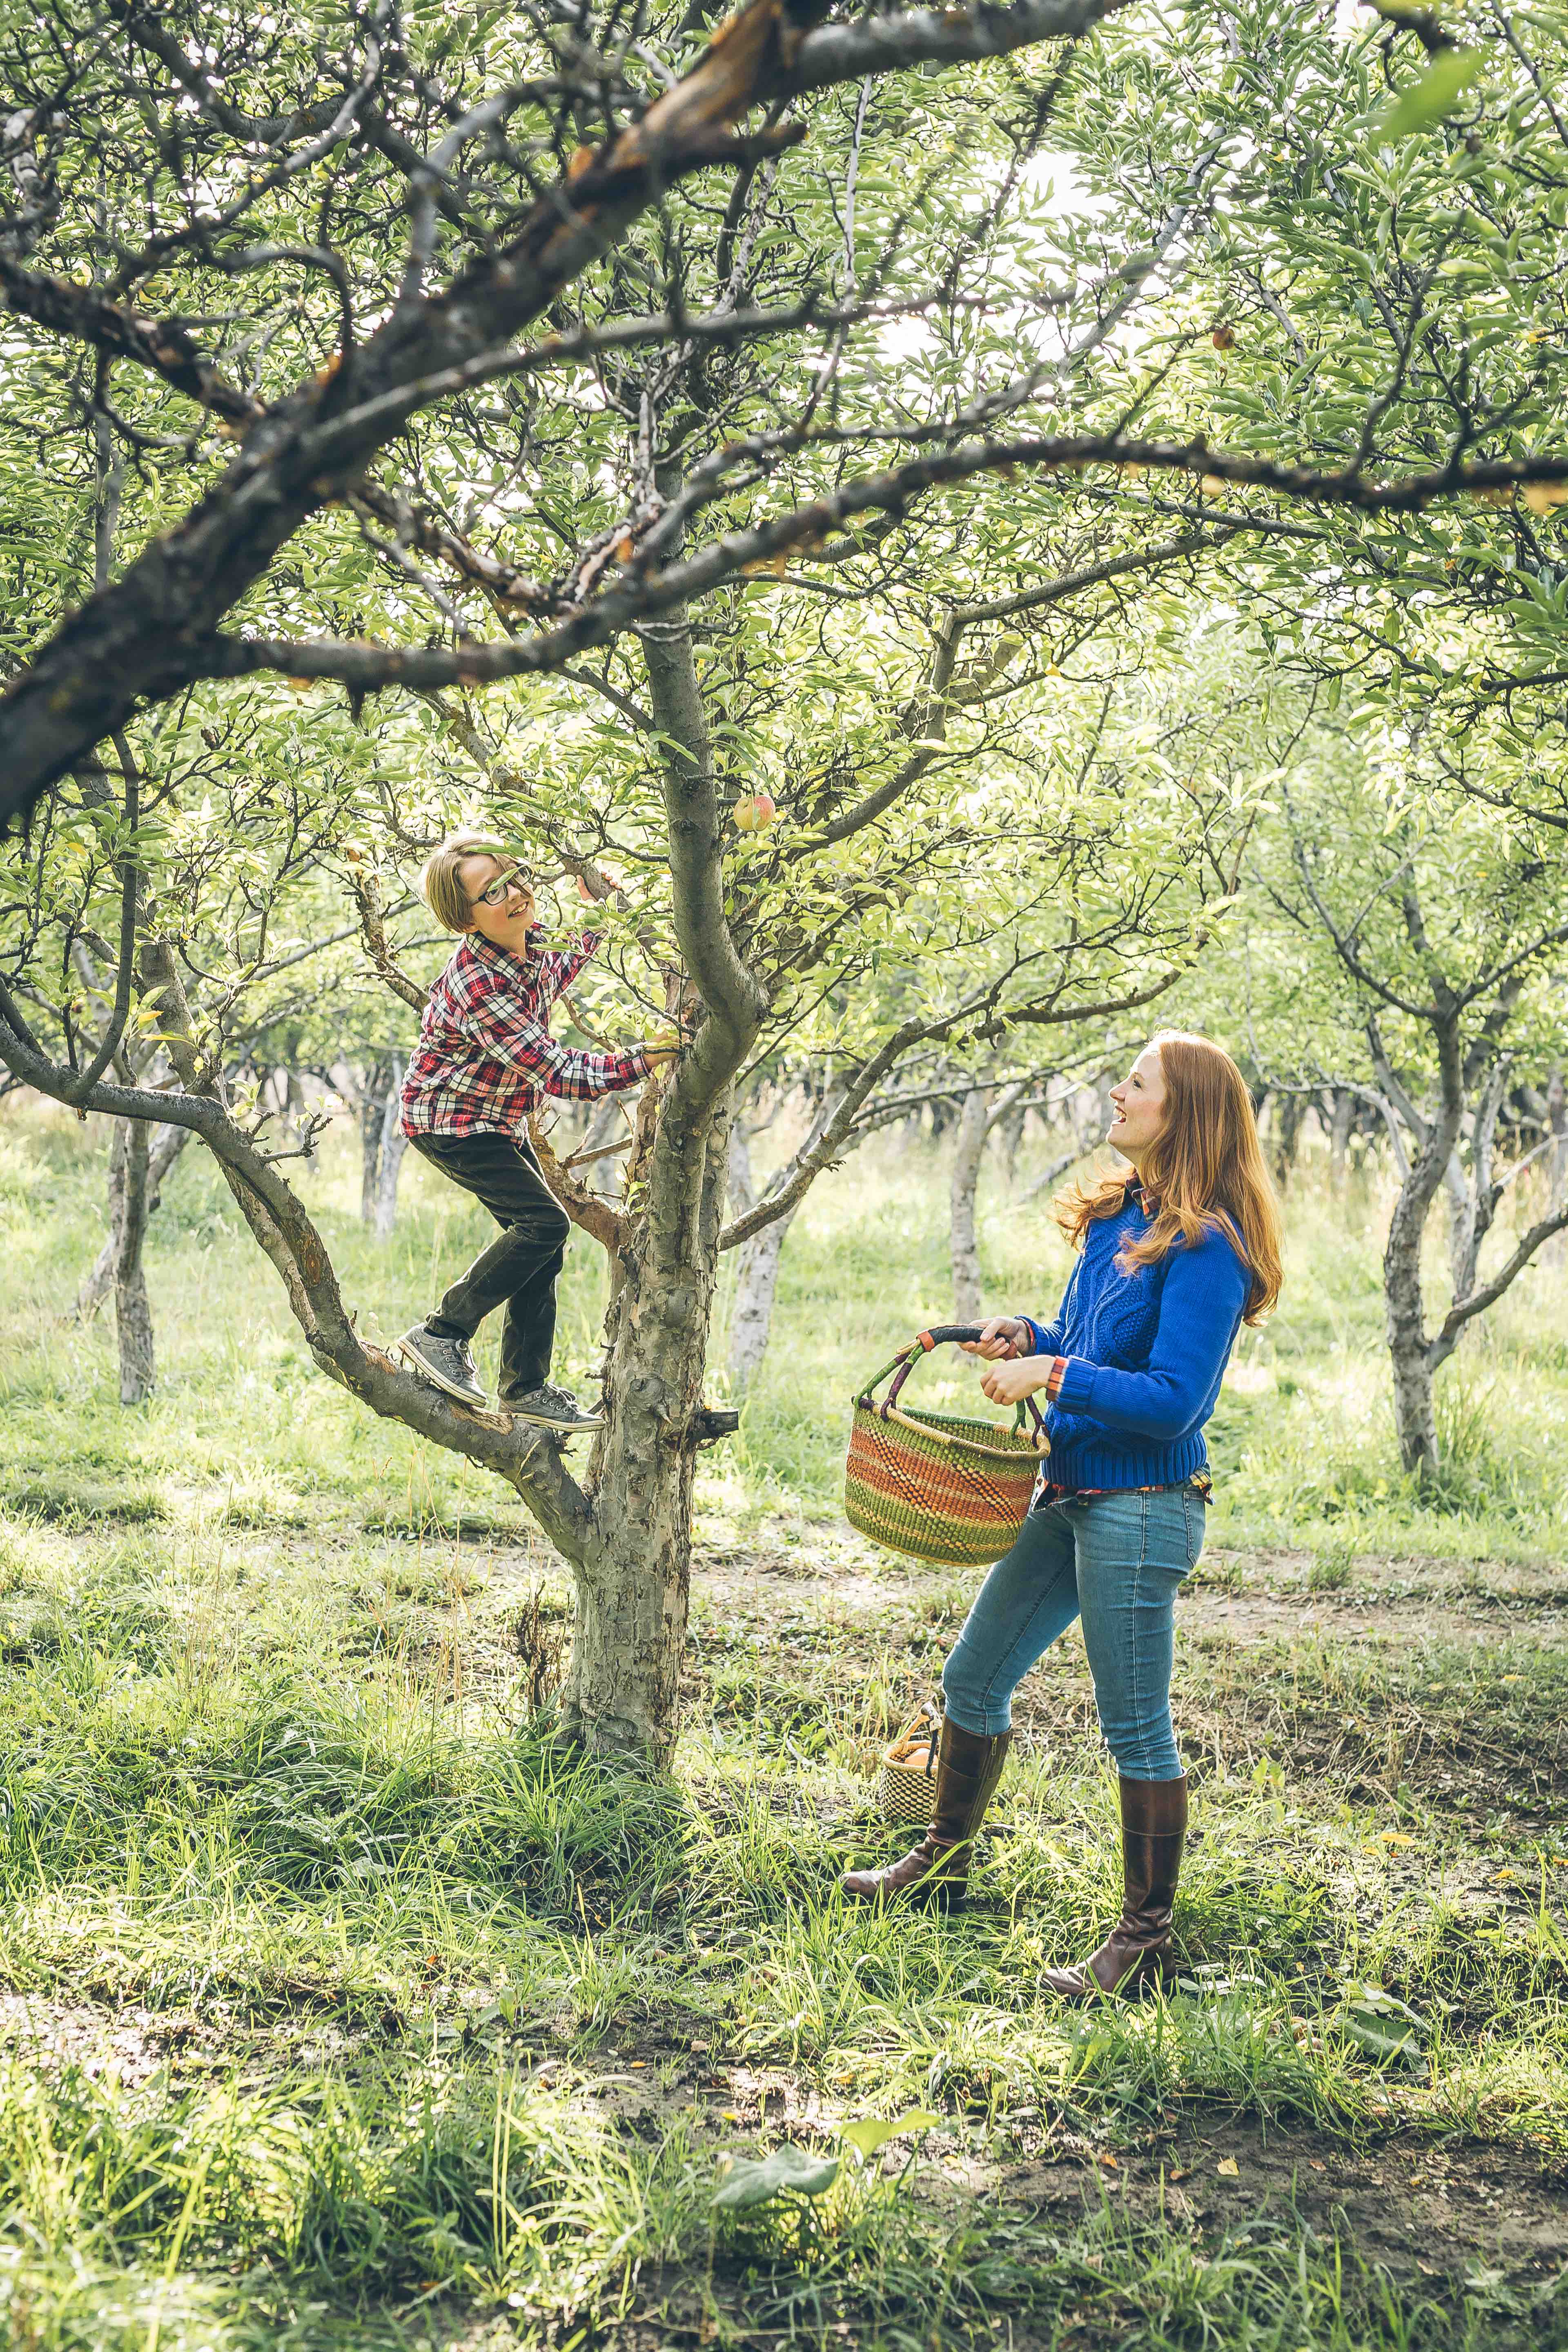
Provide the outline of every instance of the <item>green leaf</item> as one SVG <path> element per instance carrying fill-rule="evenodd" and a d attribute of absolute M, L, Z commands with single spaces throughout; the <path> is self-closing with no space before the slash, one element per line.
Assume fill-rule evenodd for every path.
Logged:
<path fill-rule="evenodd" d="M 841 2129 L 840 2138 L 856 2149 L 863 2160 L 868 2159 L 890 2140 L 906 2132 L 921 2131 L 939 2125 L 943 2119 L 938 2115 L 921 2108 L 911 2108 L 889 2121 L 868 2117 L 847 2125 Z"/>
<path fill-rule="evenodd" d="M 1418 2063 L 1426 2027 L 1417 2012 L 1376 1984 L 1363 1983 L 1347 1987 L 1339 2015 L 1345 2032 L 1363 2052 L 1380 2064 L 1399 2057 Z"/>
<path fill-rule="evenodd" d="M 764 2159 L 740 2161 L 731 2164 L 716 2190 L 712 2200 L 716 2210 L 746 2210 L 764 2204 L 784 2190 L 812 2198 L 822 2195 L 833 2185 L 841 2168 L 838 2158 L 817 2156 L 787 2142 Z"/>
<path fill-rule="evenodd" d="M 1437 56 L 1419 80 L 1406 87 L 1383 114 L 1373 131 L 1377 144 L 1401 140 L 1430 128 L 1450 112 L 1462 92 L 1477 79 L 1485 62 L 1480 50 L 1452 48 Z"/>

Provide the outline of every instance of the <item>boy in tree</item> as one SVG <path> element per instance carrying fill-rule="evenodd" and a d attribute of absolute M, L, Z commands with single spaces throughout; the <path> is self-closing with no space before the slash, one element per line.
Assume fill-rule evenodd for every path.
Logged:
<path fill-rule="evenodd" d="M 412 1146 L 488 1208 L 503 1230 L 442 1298 L 438 1309 L 403 1336 L 398 1349 L 417 1373 L 453 1398 L 481 1408 L 488 1403 L 468 1346 L 483 1317 L 505 1306 L 499 1407 L 527 1422 L 565 1433 L 597 1427 L 601 1419 L 548 1380 L 556 1315 L 556 1288 L 571 1223 L 549 1190 L 529 1138 L 526 1120 L 542 1095 L 586 1100 L 638 1085 L 675 1047 L 647 1043 L 620 1055 L 572 1050 L 551 1037 L 548 1009 L 598 947 L 594 932 L 562 951 L 542 950 L 530 871 L 489 835 L 463 831 L 445 839 L 426 863 L 420 886 L 431 913 L 462 940 L 431 992 L 401 1095 L 402 1127 Z"/>

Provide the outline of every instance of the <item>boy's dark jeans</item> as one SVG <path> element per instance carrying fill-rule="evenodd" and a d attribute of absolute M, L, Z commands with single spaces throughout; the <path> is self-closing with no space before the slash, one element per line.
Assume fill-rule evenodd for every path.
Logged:
<path fill-rule="evenodd" d="M 464 1134 L 415 1133 L 408 1140 L 442 1172 L 479 1199 L 504 1230 L 446 1293 L 436 1314 L 426 1318 L 426 1329 L 442 1336 L 470 1341 L 483 1318 L 498 1307 L 505 1306 L 499 1392 L 502 1402 L 541 1386 L 548 1377 L 556 1320 L 556 1288 L 571 1223 L 552 1193 L 527 1138 L 487 1131 Z"/>

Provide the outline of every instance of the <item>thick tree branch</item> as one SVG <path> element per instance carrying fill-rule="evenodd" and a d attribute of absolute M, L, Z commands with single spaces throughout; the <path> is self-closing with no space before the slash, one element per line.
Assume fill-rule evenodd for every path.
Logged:
<path fill-rule="evenodd" d="M 226 381 L 175 321 L 147 320 L 114 302 L 97 286 L 78 284 L 41 272 L 26 270 L 0 248 L 0 291 L 10 309 L 66 339 L 83 342 L 110 357 L 126 359 L 147 370 L 229 423 L 248 425 L 265 414 L 263 404 Z"/>
<path fill-rule="evenodd" d="M 72 1092 L 76 1074 L 59 1068 L 0 1023 L 0 1058 L 26 1085 L 81 1109 L 191 1129 L 210 1148 L 247 1222 L 284 1280 L 291 1308 L 318 1365 L 375 1411 L 482 1465 L 511 1483 L 557 1548 L 576 1560 L 593 1545 L 593 1521 L 587 1502 L 563 1466 L 557 1447 L 538 1431 L 506 1415 L 478 1412 L 456 1404 L 359 1339 L 345 1308 L 325 1244 L 292 1189 L 213 1097 L 99 1083 L 78 1103 Z M 175 1068 L 196 1068 L 198 1059 L 188 1024 L 181 1034 L 167 996 L 163 1017 Z"/>
<path fill-rule="evenodd" d="M 307 515 L 357 483 L 375 450 L 399 431 L 426 397 L 414 387 L 508 341 L 613 245 L 672 182 L 740 152 L 733 128 L 754 106 L 792 95 L 797 71 L 813 89 L 890 66 L 994 56 L 1084 30 L 1106 13 L 1113 0 L 1047 0 L 961 16 L 923 11 L 860 26 L 811 52 L 806 38 L 825 10 L 824 0 L 752 0 L 717 34 L 691 71 L 535 206 L 510 245 L 472 263 L 441 295 L 399 306 L 339 373 L 300 387 L 255 426 L 230 472 L 175 530 L 156 539 L 119 581 L 63 624 L 0 703 L 0 822 L 23 809 L 143 700 L 162 698 L 213 668 L 202 656 L 223 614 L 258 580 Z"/>
<path fill-rule="evenodd" d="M 1568 481 L 1568 454 L 1447 467 L 1377 484 L 1341 473 L 1283 467 L 1246 455 L 1215 453 L 1199 444 L 1172 445 L 1084 435 L 1005 443 L 972 442 L 856 481 L 748 530 L 731 532 L 659 571 L 644 572 L 635 562 L 602 595 L 552 630 L 523 638 L 435 651 L 325 639 L 211 638 L 190 656 L 192 673 L 217 678 L 268 672 L 339 680 L 362 696 L 398 684 L 420 692 L 459 682 L 479 685 L 554 670 L 585 648 L 606 643 L 633 623 L 668 612 L 742 574 L 770 571 L 776 558 L 811 549 L 860 513 L 901 514 L 923 491 L 1016 467 L 1074 474 L 1085 465 L 1161 467 L 1204 475 L 1224 468 L 1226 478 L 1306 500 L 1368 511 L 1412 511 L 1436 499 L 1533 480 Z"/>

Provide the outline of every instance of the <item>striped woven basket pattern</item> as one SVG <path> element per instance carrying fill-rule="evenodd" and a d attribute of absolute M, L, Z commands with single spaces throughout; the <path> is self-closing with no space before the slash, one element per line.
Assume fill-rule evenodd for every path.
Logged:
<path fill-rule="evenodd" d="M 960 1566 L 989 1565 L 1011 1549 L 1025 1518 L 1045 1447 L 1044 1429 L 1030 1400 L 1033 1430 L 966 1417 L 914 1411 L 898 1406 L 899 1393 L 910 1368 L 940 1338 L 977 1336 L 977 1327 L 947 1327 L 921 1336 L 909 1352 L 884 1368 L 855 1401 L 844 1493 L 846 1517 L 854 1528 L 885 1548 L 931 1563 Z M 875 1402 L 874 1391 L 896 1365 L 900 1373 L 882 1403 Z"/>
<path fill-rule="evenodd" d="M 876 1793 L 879 1810 L 889 1822 L 927 1826 L 933 1818 L 936 1785 L 936 1754 L 940 1729 L 928 1710 L 923 1708 L 883 1754 L 879 1770 Z"/>

